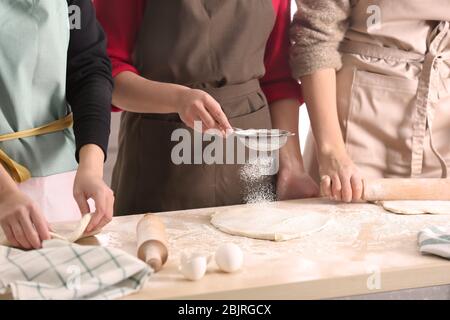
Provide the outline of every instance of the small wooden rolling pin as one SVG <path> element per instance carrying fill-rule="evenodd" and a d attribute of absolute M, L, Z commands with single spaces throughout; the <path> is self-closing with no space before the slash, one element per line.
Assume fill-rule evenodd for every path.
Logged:
<path fill-rule="evenodd" d="M 167 238 L 164 224 L 159 217 L 151 214 L 147 214 L 137 223 L 137 236 L 138 258 L 146 262 L 156 273 L 160 270 L 166 262 L 168 257 L 168 249 Z"/>
<path fill-rule="evenodd" d="M 450 200 L 450 179 L 372 179 L 364 180 L 363 185 L 363 200 L 369 201 L 386 200 L 439 200 L 441 201 Z"/>

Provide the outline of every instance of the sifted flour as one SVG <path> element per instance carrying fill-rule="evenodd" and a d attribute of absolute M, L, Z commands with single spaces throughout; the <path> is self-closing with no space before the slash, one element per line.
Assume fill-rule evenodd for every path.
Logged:
<path fill-rule="evenodd" d="M 247 203 L 262 203 L 271 202 L 276 200 L 276 195 L 274 181 L 274 177 L 272 174 L 272 170 L 275 159 L 269 156 L 264 157 L 260 157 L 242 166 L 240 173 L 241 180 L 244 184 L 244 201 Z"/>

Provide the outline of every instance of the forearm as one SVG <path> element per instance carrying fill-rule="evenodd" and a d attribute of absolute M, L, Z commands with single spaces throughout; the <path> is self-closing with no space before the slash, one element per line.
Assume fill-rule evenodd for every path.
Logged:
<path fill-rule="evenodd" d="M 104 158 L 104 154 L 102 149 L 98 146 L 94 144 L 88 144 L 83 146 L 80 150 L 79 157 L 79 166 L 78 170 L 87 170 L 92 173 L 98 176 L 103 177 Z"/>
<path fill-rule="evenodd" d="M 1 163 L 0 164 L 0 194 L 1 194 L 8 191 L 15 190 L 17 189 L 17 185 L 8 173 Z"/>
<path fill-rule="evenodd" d="M 345 153 L 345 146 L 340 127 L 338 118 L 336 96 L 336 73 L 334 69 L 323 69 L 301 78 L 304 98 L 307 106 L 313 132 L 316 142 L 318 156 L 330 156 L 340 155 Z"/>
<path fill-rule="evenodd" d="M 126 71 L 119 74 L 115 77 L 115 88 L 113 94 L 113 104 L 122 109 L 127 111 L 141 113 L 176 113 L 179 96 L 189 88 L 180 85 L 158 82 L 146 79 L 132 72 Z"/>
<path fill-rule="evenodd" d="M 270 105 L 270 111 L 273 129 L 287 130 L 295 134 L 295 136 L 288 138 L 286 145 L 280 150 L 280 170 L 291 170 L 296 169 L 302 172 L 304 171 L 303 159 L 302 157 L 299 138 L 299 105 L 298 100 L 290 99 L 276 101 Z"/>
<path fill-rule="evenodd" d="M 80 149 L 85 145 L 92 144 L 100 146 L 106 158 L 110 130 L 111 108 L 111 99 L 113 87 L 112 70 L 111 64 L 106 51 L 106 36 L 97 21 L 92 1 L 88 0 L 71 0 L 68 4 L 78 6 L 81 10 L 83 19 L 81 19 L 81 28 L 75 28 L 70 31 L 70 40 L 67 55 L 67 75 L 66 88 L 67 100 L 73 112 L 74 123 L 73 127 L 76 140 L 76 157 L 78 161 Z"/>

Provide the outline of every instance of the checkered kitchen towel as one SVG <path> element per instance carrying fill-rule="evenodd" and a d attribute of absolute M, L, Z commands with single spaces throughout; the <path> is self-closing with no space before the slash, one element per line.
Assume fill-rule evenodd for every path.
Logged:
<path fill-rule="evenodd" d="M 151 269 L 143 262 L 133 256 L 118 249 L 98 246 L 82 246 L 58 240 L 50 240 L 44 242 L 42 249 L 30 251 L 23 251 L 0 245 L 0 294 L 12 294 L 14 299 L 28 299 L 115 299 L 135 292 L 142 288 L 151 273 Z"/>
<path fill-rule="evenodd" d="M 419 247 L 421 252 L 440 256 L 447 259 L 450 259 L 450 227 L 440 227 L 434 226 L 425 229 L 419 232 L 418 239 Z"/>

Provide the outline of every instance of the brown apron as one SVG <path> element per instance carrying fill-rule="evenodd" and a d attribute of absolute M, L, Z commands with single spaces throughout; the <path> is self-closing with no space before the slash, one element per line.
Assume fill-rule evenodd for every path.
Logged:
<path fill-rule="evenodd" d="M 267 101 L 259 85 L 259 80 L 264 74 L 264 54 L 266 44 L 275 21 L 272 1 L 260 0 L 177 0 L 155 0 L 148 3 L 134 54 L 134 62 L 143 77 L 157 81 L 179 84 L 206 91 L 220 103 L 232 126 L 244 128 L 270 128 L 271 124 Z M 172 131 L 181 128 L 188 129 L 193 137 L 193 131 L 184 125 L 177 114 L 142 114 L 123 112 L 119 137 L 119 153 L 113 174 L 112 187 L 116 194 L 115 215 L 177 210 L 238 204 L 243 203 L 244 187 L 239 175 L 241 166 L 236 164 L 186 164 L 176 165 L 171 158 L 172 148 L 180 142 L 171 140 Z M 203 142 L 203 149 L 209 143 Z"/>

